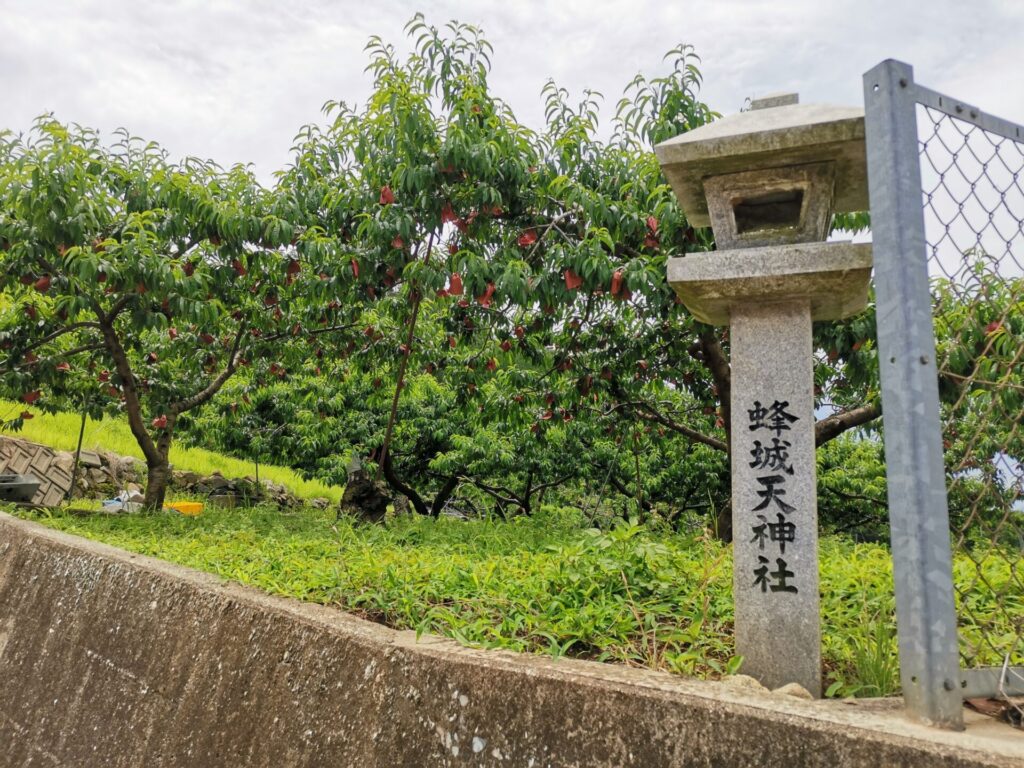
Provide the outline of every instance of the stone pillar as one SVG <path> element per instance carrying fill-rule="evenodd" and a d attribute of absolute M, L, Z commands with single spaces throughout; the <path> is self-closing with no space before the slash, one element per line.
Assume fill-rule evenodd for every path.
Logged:
<path fill-rule="evenodd" d="M 811 306 L 808 300 L 773 303 L 750 302 L 733 306 L 730 327 L 732 370 L 732 495 L 736 653 L 745 658 L 741 670 L 773 688 L 796 681 L 816 697 L 821 695 L 821 680 L 814 418 L 811 321 Z"/>
<path fill-rule="evenodd" d="M 821 694 L 819 594 L 814 424 L 812 321 L 834 321 L 856 314 L 866 308 L 871 267 L 870 245 L 827 241 L 832 213 L 867 210 L 863 114 L 861 109 L 801 104 L 794 94 L 755 100 L 750 111 L 717 120 L 657 145 L 654 150 L 691 226 L 713 226 L 718 250 L 669 259 L 668 281 L 696 320 L 712 325 L 730 325 L 732 505 L 736 652 L 745 659 L 740 670 L 772 688 L 795 682 L 817 697 Z"/>

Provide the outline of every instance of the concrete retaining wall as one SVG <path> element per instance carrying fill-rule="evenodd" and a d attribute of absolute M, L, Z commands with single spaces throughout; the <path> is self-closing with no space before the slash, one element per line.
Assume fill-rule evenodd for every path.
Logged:
<path fill-rule="evenodd" d="M 327 608 L 271 597 L 206 575 L 62 534 L 0 514 L 0 766 L 472 766 L 688 766 L 692 765 L 877 766 L 935 766 L 1021 765 L 1022 742 L 941 732 L 908 723 L 874 707 L 799 700 L 623 668 L 461 648 L 450 642 L 393 631 Z"/>

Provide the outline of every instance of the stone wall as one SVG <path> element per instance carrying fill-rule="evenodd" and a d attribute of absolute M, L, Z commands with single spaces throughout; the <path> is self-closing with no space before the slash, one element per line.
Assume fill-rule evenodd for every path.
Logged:
<path fill-rule="evenodd" d="M 33 503 L 43 506 L 56 506 L 62 501 L 71 485 L 74 460 L 71 455 L 56 451 L 46 446 L 22 440 L 0 437 L 0 475 L 8 474 L 17 475 L 33 475 L 42 482 L 33 499 Z"/>
<path fill-rule="evenodd" d="M 372 768 L 387 766 L 659 767 L 664 766 L 997 766 L 1022 765 L 1024 750 L 1016 733 L 1006 743 L 912 725 L 891 713 L 897 702 L 879 705 L 805 701 L 719 684 L 612 666 L 461 648 L 448 641 L 391 630 L 327 608 L 271 597 L 206 575 L 69 536 L 0 514 L 0 768 L 37 766 L 118 767 L 322 766 Z"/>
<path fill-rule="evenodd" d="M 0 436 L 0 474 L 32 474 L 43 482 L 33 499 L 33 504 L 50 507 L 58 505 L 65 497 L 72 483 L 74 453 L 56 450 L 30 441 Z M 298 506 L 301 502 L 282 485 L 266 481 L 257 484 L 254 478 L 226 478 L 219 473 L 207 475 L 181 471 L 172 471 L 171 491 L 191 497 L 208 497 L 226 504 L 255 501 L 270 502 L 282 507 Z M 146 479 L 146 465 L 137 459 L 103 451 L 82 451 L 74 498 L 100 499 L 113 497 L 121 491 L 138 492 L 143 489 Z M 329 503 L 326 499 L 309 502 L 325 509 Z"/>

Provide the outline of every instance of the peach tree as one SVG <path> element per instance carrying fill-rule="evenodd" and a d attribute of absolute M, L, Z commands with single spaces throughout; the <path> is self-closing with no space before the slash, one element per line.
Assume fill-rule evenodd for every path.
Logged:
<path fill-rule="evenodd" d="M 227 170 L 191 158 L 175 165 L 159 147 L 120 134 L 116 145 L 105 147 L 96 133 L 44 117 L 23 138 L 5 134 L 0 141 L 0 285 L 5 301 L 0 317 L 0 347 L 4 389 L 25 407 L 7 426 L 16 428 L 38 408 L 124 414 L 148 466 L 145 505 L 161 507 L 169 477 L 169 453 L 178 417 L 207 403 L 240 368 L 253 365 L 261 376 L 284 375 L 285 365 L 267 352 L 285 348 L 274 339 L 301 337 L 304 329 L 292 319 L 299 263 L 285 252 L 293 237 L 293 224 L 273 214 L 271 197 L 242 166 Z"/>
<path fill-rule="evenodd" d="M 194 160 L 172 166 L 157 148 L 128 140 L 105 150 L 93 134 L 43 121 L 26 140 L 6 137 L 0 146 L 0 245 L 5 263 L 2 332 L 6 387 L 29 405 L 125 411 L 156 481 L 167 472 L 167 453 L 178 419 L 210 399 L 246 364 L 252 365 L 220 408 L 226 422 L 258 423 L 251 389 L 295 376 L 320 377 L 327 390 L 349 376 L 372 390 L 348 408 L 363 427 L 307 434 L 299 442 L 305 463 L 355 445 L 394 488 L 433 511 L 455 478 L 482 491 L 496 488 L 505 506 L 530 510 L 534 488 L 561 480 L 568 438 L 579 454 L 569 484 L 590 482 L 596 471 L 643 507 L 667 475 L 643 457 L 676 455 L 701 467 L 695 478 L 724 476 L 728 467 L 730 390 L 727 331 L 695 323 L 664 282 L 667 258 L 714 247 L 710 232 L 689 227 L 650 150 L 652 144 L 705 123 L 716 116 L 700 99 L 701 76 L 691 47 L 671 51 L 665 76 L 633 78 L 617 106 L 610 132 L 601 129 L 599 96 L 588 92 L 577 102 L 552 82 L 544 88 L 545 124 L 539 131 L 523 125 L 489 86 L 491 47 L 477 28 L 455 22 L 438 30 L 417 16 L 407 26 L 413 49 L 406 57 L 376 37 L 368 45 L 374 90 L 366 104 L 327 103 L 328 125 L 302 128 L 291 164 L 266 191 L 243 169 L 223 170 Z M 822 442 L 877 417 L 872 378 L 871 317 L 819 329 L 821 395 L 838 406 L 818 427 Z M 432 378 L 443 397 L 405 399 L 409 381 L 430 392 Z M 715 505 L 724 509 L 723 483 L 714 484 Z M 444 440 L 419 439 L 429 431 Z"/>
<path fill-rule="evenodd" d="M 727 332 L 696 323 L 664 282 L 667 258 L 714 247 L 709 231 L 689 227 L 650 149 L 652 144 L 710 121 L 716 116 L 699 98 L 701 79 L 693 49 L 682 45 L 666 56 L 671 71 L 659 78 L 634 77 L 617 107 L 609 138 L 602 138 L 599 96 L 589 92 L 577 103 L 552 82 L 543 89 L 546 123 L 539 132 L 525 126 L 489 86 L 491 47 L 478 29 L 454 22 L 439 30 L 418 16 L 407 26 L 413 51 L 405 57 L 376 37 L 368 45 L 374 93 L 362 107 L 331 101 L 325 109 L 333 121 L 325 127 L 307 126 L 300 134 L 293 165 L 279 176 L 279 207 L 303 234 L 297 246 L 324 276 L 321 301 L 341 290 L 352 332 L 332 337 L 331 365 L 368 371 L 393 393 L 384 429 L 373 449 L 387 478 L 395 488 L 406 487 L 400 464 L 422 466 L 424 457 L 394 454 L 392 447 L 403 387 L 411 371 L 433 376 L 455 395 L 449 417 L 464 424 L 462 445 L 472 445 L 474 429 L 492 424 L 540 443 L 555 425 L 583 419 L 613 440 L 674 439 L 718 453 L 722 474 L 727 466 L 730 381 Z M 820 427 L 822 441 L 875 418 L 878 407 L 850 396 Z M 845 358 L 834 357 L 821 370 L 822 394 L 839 375 Z M 861 321 L 845 336 L 866 332 L 871 324 Z M 456 472 L 458 462 L 450 453 L 444 472 Z"/>

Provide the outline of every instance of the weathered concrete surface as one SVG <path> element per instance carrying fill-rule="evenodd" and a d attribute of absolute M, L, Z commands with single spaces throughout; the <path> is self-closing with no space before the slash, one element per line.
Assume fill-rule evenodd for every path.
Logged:
<path fill-rule="evenodd" d="M 1024 758 L 1024 742 L 1017 733 L 989 738 L 930 730 L 873 707 L 803 700 L 604 665 L 471 650 L 370 624 L 331 609 L 272 597 L 206 575 L 49 530 L 0 514 L 0 766 L 359 766 L 702 766 L 1018 766 Z"/>
<path fill-rule="evenodd" d="M 817 163 L 709 176 L 704 181 L 705 196 L 718 251 L 806 242 L 821 242 L 827 239 L 832 217 L 832 202 L 834 198 L 834 167 L 828 163 Z M 762 211 L 767 208 L 779 207 L 770 217 Z M 763 213 L 751 218 L 751 213 L 758 209 Z M 754 208 L 743 212 L 744 205 Z M 767 204 L 774 199 L 774 205 Z"/>
<path fill-rule="evenodd" d="M 731 430 L 733 449 L 731 457 L 735 631 L 736 652 L 744 657 L 743 671 L 773 689 L 795 681 L 815 696 L 821 695 L 821 647 L 819 581 L 812 326 L 809 300 L 778 304 L 749 303 L 734 308 L 731 318 L 732 401 Z"/>
<path fill-rule="evenodd" d="M 727 325 L 734 306 L 755 303 L 785 302 L 803 298 L 810 300 L 813 320 L 837 320 L 863 310 L 867 303 L 872 260 L 872 245 L 843 242 L 805 243 L 698 253 L 669 259 L 667 269 L 668 282 L 696 319 L 709 324 Z"/>
<path fill-rule="evenodd" d="M 657 144 L 654 151 L 688 221 L 693 226 L 711 225 L 703 184 L 708 177 L 721 174 L 822 162 L 835 163 L 835 212 L 866 210 L 868 204 L 863 108 L 825 105 L 804 105 L 793 103 L 730 115 Z"/>
<path fill-rule="evenodd" d="M 38 444 L 23 440 L 0 436 L 0 474 L 33 475 L 40 481 L 40 487 L 32 499 L 33 503 L 43 506 L 55 506 L 63 500 L 72 482 L 73 459 L 66 454 Z"/>

